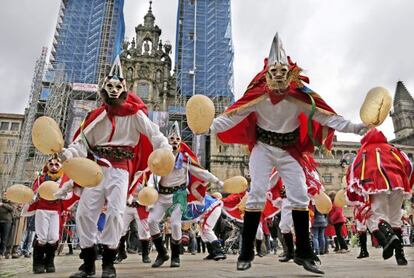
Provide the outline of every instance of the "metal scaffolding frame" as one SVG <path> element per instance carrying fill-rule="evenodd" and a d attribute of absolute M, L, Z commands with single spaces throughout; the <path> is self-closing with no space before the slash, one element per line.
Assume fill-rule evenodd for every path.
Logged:
<path fill-rule="evenodd" d="M 72 103 L 77 100 L 91 101 L 89 107 L 96 106 L 97 94 L 97 85 L 107 74 L 115 57 L 119 54 L 125 31 L 123 12 L 124 0 L 61 0 L 55 32 L 48 64 L 46 65 L 47 48 L 42 48 L 42 54 L 37 62 L 33 79 L 28 108 L 26 110 L 16 162 L 11 166 L 11 170 L 14 174 L 12 178 L 7 181 L 6 187 L 14 183 L 30 184 L 33 179 L 34 172 L 41 169 L 47 157 L 35 150 L 31 140 L 31 132 L 33 124 L 36 118 L 43 115 L 53 118 L 59 125 L 65 137 L 70 124 L 75 124 L 68 120 L 77 111 L 77 118 L 81 117 L 78 110 Z M 82 84 L 89 88 L 83 89 L 78 87 Z M 81 113 L 84 117 L 87 111 Z"/>
<path fill-rule="evenodd" d="M 42 113 L 42 109 L 44 109 L 44 104 L 40 101 L 41 97 L 43 73 L 45 67 L 47 52 L 47 47 L 43 47 L 40 56 L 36 62 L 35 69 L 32 81 L 29 100 L 29 105 L 26 109 L 25 114 L 25 119 L 21 131 L 20 142 L 16 145 L 19 147 L 14 164 L 10 164 L 10 173 L 13 172 L 14 174 L 6 183 L 5 181 L 6 187 L 14 183 L 25 183 L 25 171 L 27 171 L 26 164 L 34 150 L 31 139 L 31 133 L 33 124 L 38 115 Z"/>

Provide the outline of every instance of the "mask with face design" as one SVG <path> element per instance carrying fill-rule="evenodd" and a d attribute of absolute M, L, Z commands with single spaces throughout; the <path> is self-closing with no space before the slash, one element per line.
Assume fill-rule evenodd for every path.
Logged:
<path fill-rule="evenodd" d="M 169 143 L 172 147 L 173 148 L 173 152 L 177 152 L 179 150 L 181 142 L 181 138 L 179 126 L 177 121 L 175 121 L 171 127 L 169 131 L 168 136 Z"/>
<path fill-rule="evenodd" d="M 107 99 L 111 100 L 112 99 L 118 99 L 123 95 L 125 95 L 127 91 L 126 82 L 123 76 L 122 68 L 119 57 L 118 55 L 117 58 L 116 58 L 109 74 L 105 79 L 103 84 L 101 88 L 101 94 L 103 93 L 107 96 L 103 96 L 105 101 L 105 99 Z"/>
<path fill-rule="evenodd" d="M 282 42 L 277 33 L 276 33 L 271 46 L 270 53 L 268 59 L 268 70 L 266 74 L 266 81 L 269 89 L 273 90 L 282 91 L 288 88 L 291 81 L 290 74 L 290 70 L 288 64 L 288 60 L 284 49 L 283 48 Z"/>

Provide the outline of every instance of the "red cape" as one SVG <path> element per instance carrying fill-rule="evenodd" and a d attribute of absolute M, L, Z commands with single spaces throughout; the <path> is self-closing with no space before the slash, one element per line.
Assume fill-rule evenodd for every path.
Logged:
<path fill-rule="evenodd" d="M 206 183 L 203 181 L 194 176 L 190 174 L 188 188 L 189 193 L 187 197 L 187 202 L 193 202 L 197 201 L 196 197 L 192 194 L 191 188 L 194 184 L 199 183 L 203 184 L 199 186 L 197 188 L 198 193 L 203 197 L 205 196 L 207 188 L 206 186 L 202 186 Z M 179 152 L 183 154 L 183 162 L 192 164 L 193 166 L 200 167 L 198 159 L 196 155 L 191 149 L 188 145 L 183 142 L 181 142 Z"/>
<path fill-rule="evenodd" d="M 347 198 L 352 202 L 362 204 L 366 199 L 366 195 L 375 194 L 382 191 L 401 190 L 407 194 L 411 194 L 411 188 L 413 184 L 412 165 L 407 156 L 393 145 L 389 144 L 382 132 L 374 128 L 369 131 L 361 140 L 361 146 L 352 164 L 348 169 L 347 174 Z"/>
<path fill-rule="evenodd" d="M 110 136 L 109 141 L 111 141 L 115 128 L 114 116 L 125 116 L 132 115 L 136 113 L 141 110 L 147 115 L 148 115 L 147 107 L 141 99 L 140 97 L 129 91 L 125 102 L 120 106 L 116 107 L 108 106 L 107 104 L 103 104 L 99 107 L 89 112 L 81 126 L 76 132 L 73 139 L 74 141 L 80 134 L 81 130 L 82 130 L 94 122 L 97 118 L 102 112 L 106 111 L 108 117 L 112 123 L 112 131 Z M 144 134 L 140 134 L 137 144 L 134 149 L 135 155 L 129 170 L 130 176 L 130 182 L 132 182 L 133 175 L 138 171 L 141 171 L 147 168 L 147 162 L 149 156 L 153 150 L 152 144 L 148 138 Z"/>
<path fill-rule="evenodd" d="M 265 64 L 263 69 L 250 83 L 247 90 L 242 98 L 225 110 L 224 114 L 230 114 L 249 106 L 259 101 L 268 94 L 274 104 L 286 98 L 291 98 L 305 105 L 312 105 L 310 94 L 315 102 L 315 108 L 325 113 L 336 114 L 332 108 L 324 102 L 324 101 L 319 95 L 303 85 L 301 81 L 309 82 L 306 77 L 298 75 L 300 69 L 289 60 L 291 72 L 296 72 L 298 76 L 295 80 L 291 82 L 287 92 L 283 95 L 277 95 L 268 88 L 266 81 L 266 73 L 268 69 L 267 64 L 267 59 L 265 59 Z M 256 124 L 257 120 L 256 115 L 253 111 L 247 117 L 234 127 L 226 131 L 217 134 L 218 138 L 224 143 L 241 144 L 249 145 L 250 151 L 256 143 Z M 329 150 L 332 148 L 334 130 L 330 128 L 321 126 L 318 122 L 312 120 L 312 130 L 313 138 L 318 144 L 323 145 Z M 308 135 L 308 119 L 306 115 L 302 114 L 299 118 L 300 124 L 300 141 L 296 147 L 299 152 L 314 152 L 314 146 L 312 139 Z"/>

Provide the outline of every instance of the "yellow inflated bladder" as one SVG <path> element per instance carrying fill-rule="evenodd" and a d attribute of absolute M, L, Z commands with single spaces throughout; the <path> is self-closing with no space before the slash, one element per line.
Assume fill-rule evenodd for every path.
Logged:
<path fill-rule="evenodd" d="M 33 200 L 34 194 L 33 190 L 30 188 L 24 185 L 20 184 L 15 184 L 9 187 L 8 187 L 5 193 L 5 195 L 6 199 L 12 202 L 21 204 L 25 204 L 29 203 Z"/>
<path fill-rule="evenodd" d="M 242 176 L 235 176 L 233 177 L 228 179 L 224 181 L 223 190 L 228 193 L 239 193 L 243 192 L 247 190 L 248 184 L 247 179 Z"/>
<path fill-rule="evenodd" d="M 203 134 L 208 132 L 211 125 L 214 119 L 215 113 L 215 109 L 214 104 L 210 98 L 204 95 L 193 95 L 188 101 L 186 105 L 186 112 L 187 122 L 189 127 L 194 134 Z"/>
<path fill-rule="evenodd" d="M 159 149 L 155 150 L 150 154 L 150 155 L 148 159 L 148 166 L 152 173 L 153 173 L 158 176 L 165 176 L 167 175 L 173 170 L 175 162 L 175 158 L 171 150 L 162 148 Z"/>
<path fill-rule="evenodd" d="M 381 87 L 375 87 L 370 90 L 367 94 L 363 104 L 360 110 L 360 117 L 363 123 L 370 127 L 375 127 L 381 125 L 385 120 L 389 113 L 391 109 L 392 102 L 392 98 L 389 92 L 385 88 Z"/>
<path fill-rule="evenodd" d="M 319 194 L 315 195 L 314 199 L 316 208 L 320 213 L 324 214 L 328 214 L 329 212 L 332 208 L 332 202 L 328 195 L 324 192 L 320 192 Z"/>
<path fill-rule="evenodd" d="M 40 197 L 49 201 L 57 200 L 55 199 L 57 198 L 53 195 L 59 190 L 59 184 L 53 181 L 45 181 L 39 186 L 38 191 Z"/>
<path fill-rule="evenodd" d="M 344 207 L 346 204 L 345 190 L 343 188 L 336 193 L 334 200 L 334 205 L 338 207 Z"/>
<path fill-rule="evenodd" d="M 138 200 L 140 204 L 146 206 L 150 206 L 154 204 L 158 199 L 158 193 L 153 187 L 149 187 L 147 186 L 140 190 L 138 194 Z"/>
<path fill-rule="evenodd" d="M 95 162 L 89 159 L 77 157 L 78 158 L 73 158 L 68 160 L 64 162 L 62 168 L 64 173 L 77 184 L 83 187 L 94 187 L 100 184 L 104 176 L 101 167 Z"/>
<path fill-rule="evenodd" d="M 42 116 L 35 120 L 32 129 L 32 141 L 34 146 L 42 153 L 47 155 L 61 152 L 64 146 L 64 142 L 62 134 L 60 129 L 57 123 L 51 118 L 46 116 Z"/>

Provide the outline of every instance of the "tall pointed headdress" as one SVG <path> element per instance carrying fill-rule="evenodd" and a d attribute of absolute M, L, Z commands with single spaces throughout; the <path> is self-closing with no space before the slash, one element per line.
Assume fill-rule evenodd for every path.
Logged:
<path fill-rule="evenodd" d="M 177 121 L 175 121 L 171 126 L 168 133 L 168 137 L 172 135 L 176 135 L 177 137 L 181 138 L 180 130 L 179 125 Z"/>
<path fill-rule="evenodd" d="M 271 65 L 276 63 L 279 64 L 283 64 L 287 65 L 288 63 L 288 59 L 284 49 L 283 46 L 282 42 L 279 36 L 278 32 L 277 31 L 273 39 L 268 59 L 268 64 Z"/>
<path fill-rule="evenodd" d="M 114 78 L 112 77 L 116 77 L 121 81 L 125 80 L 124 79 L 121 63 L 119 54 L 115 59 L 110 71 L 110 72 L 107 77 L 109 79 Z"/>

